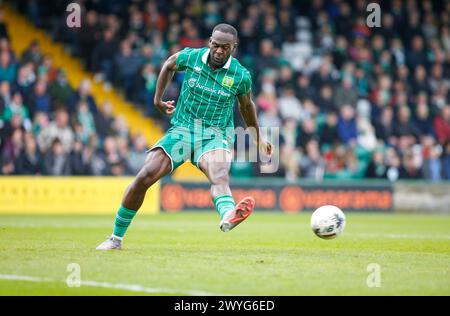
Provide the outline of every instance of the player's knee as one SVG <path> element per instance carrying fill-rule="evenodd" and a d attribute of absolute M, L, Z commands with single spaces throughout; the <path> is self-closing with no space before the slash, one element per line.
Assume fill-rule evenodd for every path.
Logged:
<path fill-rule="evenodd" d="M 134 183 L 133 184 L 135 188 L 136 189 L 140 191 L 144 191 L 148 189 L 151 185 L 151 184 L 148 178 L 143 174 L 138 174 L 135 179 Z"/>
<path fill-rule="evenodd" d="M 139 172 L 136 177 L 134 183 L 135 188 L 139 190 L 146 190 L 157 181 L 164 175 L 170 171 L 171 165 L 170 161 L 161 150 L 156 150 L 151 153 L 146 161 L 144 165 Z"/>
<path fill-rule="evenodd" d="M 228 184 L 229 182 L 229 168 L 226 166 L 217 166 L 210 174 L 212 184 L 218 185 L 223 184 Z"/>
<path fill-rule="evenodd" d="M 144 166 L 137 175 L 134 182 L 136 187 L 141 190 L 146 190 L 155 182 L 154 178 L 155 176 L 155 172 L 148 166 Z"/>

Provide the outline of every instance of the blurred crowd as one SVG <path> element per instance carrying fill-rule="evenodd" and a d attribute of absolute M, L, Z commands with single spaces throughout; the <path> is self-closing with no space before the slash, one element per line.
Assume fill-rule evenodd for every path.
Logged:
<path fill-rule="evenodd" d="M 55 68 L 51 57 L 41 53 L 39 43 L 34 42 L 18 57 L 10 48 L 7 31 L 0 19 L 0 28 L 5 30 L 0 39 L 0 175 L 52 175 L 56 176 L 73 175 L 120 175 L 135 174 L 145 160 L 146 140 L 141 134 L 132 138 L 122 117 L 113 117 L 111 104 L 106 102 L 98 109 L 95 101 L 91 94 L 91 83 L 85 79 L 75 91 L 69 84 L 64 70 Z"/>
<path fill-rule="evenodd" d="M 236 56 L 252 75 L 254 97 L 261 126 L 280 127 L 281 143 L 279 154 L 281 167 L 275 174 L 291 181 L 301 178 L 321 179 L 326 178 L 348 179 L 367 178 L 449 180 L 450 171 L 450 3 L 446 1 L 393 0 L 381 1 L 381 27 L 367 27 L 367 0 L 258 1 L 154 0 L 95 0 L 77 1 L 83 9 L 82 28 L 67 29 L 64 14 L 66 1 L 53 5 L 36 0 L 21 0 L 15 5 L 37 25 L 46 29 L 57 40 L 64 42 L 106 88 L 115 86 L 145 114 L 157 120 L 164 120 L 153 107 L 152 101 L 161 64 L 167 56 L 186 47 L 206 47 L 213 26 L 222 22 L 230 23 L 239 30 L 239 44 Z M 38 61 L 34 50 L 40 48 L 38 43 L 32 44 L 18 62 L 7 50 L 7 41 L 3 40 L 0 66 L 1 94 L 8 93 L 16 113 L 20 111 L 25 134 L 18 136 L 10 134 L 9 139 L 23 139 L 23 151 L 28 150 L 27 139 L 35 139 L 41 152 L 65 151 L 69 156 L 79 148 L 94 151 L 90 139 L 102 125 L 96 123 L 96 117 L 109 111 L 97 111 L 94 101 L 83 97 L 83 87 L 66 95 L 66 100 L 55 99 L 55 89 L 50 88 L 65 75 L 57 71 L 51 78 L 51 57 L 42 56 Z M 38 127 L 42 115 L 54 125 L 70 125 L 70 146 L 59 136 L 60 144 Z M 113 136 L 100 136 L 103 156 L 112 147 L 126 159 L 125 142 L 121 131 L 114 130 Z M 167 99 L 177 99 L 183 76 L 181 72 L 175 76 L 166 93 Z M 233 165 L 232 174 L 238 176 L 260 174 L 250 165 Z M 6 125 L 12 125 L 11 105 L 6 105 L 2 115 Z M 8 158 L 3 158 L 2 170 L 11 171 Z M 65 104 L 60 112 L 53 113 L 55 102 Z M 237 126 L 244 124 L 236 111 Z M 29 91 L 21 90 L 22 81 L 26 82 Z M 51 107 L 44 100 L 43 95 L 53 102 Z M 25 103 L 19 111 L 16 103 Z M 7 157 L 11 150 L 3 149 Z M 73 118 L 70 124 L 67 113 Z M 1 130 L 18 130 L 10 127 Z M 88 112 L 95 118 L 88 119 Z"/>

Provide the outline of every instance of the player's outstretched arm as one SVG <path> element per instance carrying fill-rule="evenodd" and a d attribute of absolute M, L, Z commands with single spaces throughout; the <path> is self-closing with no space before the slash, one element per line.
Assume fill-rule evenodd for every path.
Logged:
<path fill-rule="evenodd" d="M 175 100 L 166 101 L 162 101 L 162 97 L 169 83 L 172 79 L 174 73 L 178 71 L 177 65 L 176 64 L 176 60 L 179 54 L 177 53 L 170 56 L 164 63 L 161 70 L 157 80 L 157 84 L 155 93 L 154 98 L 154 104 L 159 111 L 164 114 L 169 115 L 173 114 L 175 110 Z"/>
<path fill-rule="evenodd" d="M 239 109 L 242 117 L 243 117 L 244 121 L 249 129 L 252 136 L 255 142 L 264 153 L 269 156 L 273 154 L 273 145 L 266 140 L 261 139 L 260 135 L 259 126 L 257 119 L 256 111 L 256 107 L 251 97 L 251 91 L 246 94 L 238 96 L 239 105 Z"/>

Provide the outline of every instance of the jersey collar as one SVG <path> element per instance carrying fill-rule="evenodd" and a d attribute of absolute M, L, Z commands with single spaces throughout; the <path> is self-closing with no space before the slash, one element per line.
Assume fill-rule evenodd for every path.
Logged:
<path fill-rule="evenodd" d="M 202 62 L 205 64 L 207 64 L 208 56 L 210 52 L 210 49 L 206 49 L 208 50 L 206 51 L 205 52 L 202 56 Z M 229 69 L 231 62 L 232 56 L 230 56 L 228 60 L 224 65 L 222 68 L 227 69 Z"/>

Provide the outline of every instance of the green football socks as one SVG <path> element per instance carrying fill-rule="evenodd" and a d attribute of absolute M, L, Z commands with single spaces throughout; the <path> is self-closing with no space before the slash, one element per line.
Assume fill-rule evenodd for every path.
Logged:
<path fill-rule="evenodd" d="M 230 195 L 223 195 L 216 197 L 214 200 L 214 204 L 219 214 L 221 219 L 222 219 L 225 213 L 235 208 L 236 204 L 232 196 Z"/>
<path fill-rule="evenodd" d="M 126 208 L 121 205 L 116 216 L 113 235 L 119 238 L 123 238 L 124 235 L 131 222 L 135 215 L 136 215 L 137 211 L 131 210 Z"/>

